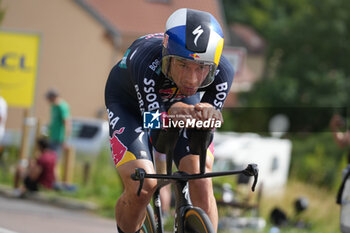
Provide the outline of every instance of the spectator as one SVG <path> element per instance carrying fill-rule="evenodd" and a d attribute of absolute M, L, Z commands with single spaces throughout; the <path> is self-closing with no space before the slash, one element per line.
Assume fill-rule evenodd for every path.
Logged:
<path fill-rule="evenodd" d="M 62 149 L 67 147 L 66 141 L 70 134 L 71 129 L 70 116 L 70 111 L 68 103 L 60 97 L 58 91 L 55 89 L 50 89 L 46 94 L 46 98 L 49 102 L 51 106 L 51 118 L 49 126 L 49 137 L 52 148 L 57 154 L 59 160 L 62 153 Z"/>
<path fill-rule="evenodd" d="M 349 129 L 341 130 L 346 126 L 345 121 L 341 116 L 336 114 L 336 115 L 333 116 L 330 122 L 330 127 L 332 131 L 334 139 L 337 144 L 340 148 L 349 147 L 350 149 L 350 131 Z M 349 149 L 348 158 L 348 163 L 350 163 L 350 151 Z"/>
<path fill-rule="evenodd" d="M 55 174 L 54 170 L 56 162 L 56 153 L 50 149 L 50 145 L 49 141 L 45 138 L 40 138 L 37 142 L 40 153 L 39 157 L 36 159 L 31 159 L 27 165 L 27 166 L 20 165 L 17 169 L 16 174 L 16 181 L 18 184 L 21 179 L 24 185 L 14 193 L 19 196 L 23 195 L 27 191 L 33 192 L 35 191 L 39 191 L 40 188 L 53 189 L 55 182 Z"/>
<path fill-rule="evenodd" d="M 2 162 L 2 157 L 4 149 L 3 144 L 3 139 L 5 132 L 5 127 L 7 116 L 7 103 L 5 99 L 1 96 L 0 97 L 0 162 Z M 1 166 L 3 164 L 1 163 L 0 163 Z"/>
<path fill-rule="evenodd" d="M 7 103 L 5 99 L 1 96 L 0 97 L 0 153 L 2 150 L 2 142 L 5 132 L 5 127 L 7 116 Z"/>

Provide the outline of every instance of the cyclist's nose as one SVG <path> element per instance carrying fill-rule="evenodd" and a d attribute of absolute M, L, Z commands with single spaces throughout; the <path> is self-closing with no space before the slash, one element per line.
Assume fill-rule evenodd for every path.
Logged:
<path fill-rule="evenodd" d="M 186 84 L 192 87 L 200 85 L 198 83 L 198 76 L 197 72 L 196 72 L 193 70 L 191 70 L 188 75 L 186 80 Z"/>

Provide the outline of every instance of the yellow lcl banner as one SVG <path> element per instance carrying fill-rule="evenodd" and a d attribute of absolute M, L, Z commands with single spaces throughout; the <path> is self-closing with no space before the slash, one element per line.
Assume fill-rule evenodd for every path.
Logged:
<path fill-rule="evenodd" d="M 38 34 L 24 33 L 20 33 L 8 31 L 0 31 L 0 95 L 5 98 L 9 106 L 30 108 L 33 104 L 33 100 L 35 91 L 35 83 L 37 75 L 38 59 L 40 38 Z"/>

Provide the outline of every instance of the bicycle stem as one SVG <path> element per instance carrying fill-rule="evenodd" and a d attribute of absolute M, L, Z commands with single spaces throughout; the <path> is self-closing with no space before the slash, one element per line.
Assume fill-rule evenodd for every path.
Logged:
<path fill-rule="evenodd" d="M 172 170 L 172 166 L 174 150 L 179 137 L 180 128 L 170 128 L 166 130 L 162 129 L 159 134 L 156 142 L 155 147 L 156 148 L 158 152 L 167 154 L 166 155 L 166 164 L 167 174 L 171 176 Z"/>
<path fill-rule="evenodd" d="M 190 131 L 191 135 L 189 143 L 191 150 L 192 153 L 200 156 L 200 174 L 204 174 L 205 172 L 206 165 L 207 149 L 209 147 L 210 141 L 212 134 L 212 130 L 210 129 L 199 129 L 201 130 L 195 129 L 191 129 Z"/>
<path fill-rule="evenodd" d="M 207 149 L 211 141 L 212 129 L 198 129 L 192 128 L 194 129 L 187 129 L 187 133 L 190 135 L 189 144 L 190 149 L 191 153 L 200 156 L 200 173 L 205 174 Z M 178 128 L 171 128 L 165 129 L 160 130 L 159 134 L 156 141 L 155 146 L 158 152 L 166 154 L 166 158 L 167 174 L 170 175 L 172 174 L 172 166 L 174 151 L 177 142 L 179 137 L 180 129 Z"/>

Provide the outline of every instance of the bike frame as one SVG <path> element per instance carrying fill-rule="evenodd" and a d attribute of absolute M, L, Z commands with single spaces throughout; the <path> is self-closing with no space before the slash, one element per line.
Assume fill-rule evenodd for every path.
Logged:
<path fill-rule="evenodd" d="M 154 209 L 154 213 L 156 216 L 157 233 L 164 233 L 162 217 L 160 196 L 159 192 L 162 187 L 171 183 L 174 184 L 175 198 L 175 221 L 174 232 L 183 233 L 184 231 L 184 217 L 187 210 L 193 207 L 189 194 L 188 181 L 194 179 L 210 178 L 214 177 L 231 175 L 242 174 L 255 177 L 252 187 L 252 191 L 254 191 L 258 178 L 258 169 L 256 164 L 249 164 L 247 168 L 243 170 L 217 172 L 205 173 L 206 151 L 209 145 L 211 135 L 209 130 L 193 131 L 197 134 L 194 136 L 195 140 L 191 140 L 190 143 L 191 150 L 200 156 L 200 174 L 188 174 L 184 172 L 178 171 L 172 174 L 172 163 L 174 147 L 177 141 L 179 132 L 178 129 L 169 129 L 167 132 L 160 136 L 160 140 L 157 140 L 156 148 L 159 152 L 166 153 L 167 157 L 167 174 L 147 174 L 143 168 L 135 168 L 135 173 L 131 175 L 131 178 L 140 182 L 139 188 L 137 194 L 140 195 L 143 185 L 145 179 L 149 178 L 158 179 L 157 187 L 153 197 Z"/>
<path fill-rule="evenodd" d="M 158 183 L 156 191 L 154 195 L 154 204 L 155 214 L 157 217 L 157 233 L 164 233 L 161 211 L 161 206 L 159 192 L 160 188 L 171 183 L 175 184 L 174 185 L 175 195 L 175 207 L 176 211 L 175 220 L 175 231 L 180 233 L 184 232 L 184 216 L 187 210 L 192 207 L 192 203 L 190 199 L 188 185 L 188 180 L 196 179 L 209 178 L 221 176 L 234 175 L 239 174 L 243 174 L 254 177 L 254 181 L 252 185 L 252 191 L 255 191 L 255 187 L 257 183 L 258 177 L 258 169 L 256 164 L 249 164 L 246 169 L 242 170 L 219 172 L 215 172 L 200 174 L 187 174 L 187 173 L 178 171 L 171 175 L 161 174 L 147 174 L 144 169 L 140 168 L 135 169 L 135 173 L 132 175 L 132 179 L 140 181 L 140 187 L 139 185 L 138 196 L 142 189 L 143 183 L 145 179 L 149 178 L 158 179 Z"/>

